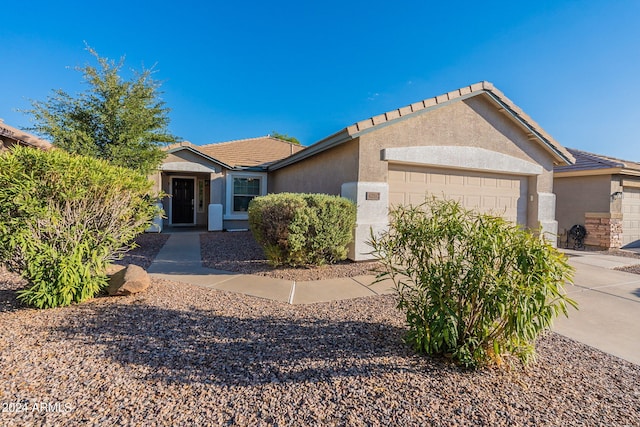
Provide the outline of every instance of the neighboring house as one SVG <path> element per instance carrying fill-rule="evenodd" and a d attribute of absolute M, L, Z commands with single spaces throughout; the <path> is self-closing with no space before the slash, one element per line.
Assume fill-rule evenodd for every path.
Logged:
<path fill-rule="evenodd" d="M 282 140 L 268 136 L 200 146 L 185 142 L 172 145 L 167 150 L 167 155 L 158 173 L 153 176 L 156 190 L 162 189 L 165 193 L 172 196 L 162 199 L 166 217 L 163 225 L 174 226 L 208 226 L 209 230 L 247 228 L 247 211 L 248 203 L 253 197 L 266 194 L 268 182 L 267 169 L 268 165 L 305 148 Z"/>
<path fill-rule="evenodd" d="M 557 197 L 556 206 L 556 215 L 559 227 L 559 245 L 564 246 L 567 231 L 574 225 L 583 225 L 586 229 L 585 245 L 602 248 L 612 248 L 640 246 L 640 163 L 628 161 L 572 149 L 567 150 L 577 159 L 574 165 L 556 167 L 554 174 L 554 189 Z"/>
<path fill-rule="evenodd" d="M 573 163 L 573 156 L 489 82 L 481 82 L 436 97 L 427 99 L 356 123 L 268 167 L 268 192 L 310 192 L 338 194 L 357 202 L 357 223 L 354 243 L 350 246 L 349 258 L 353 260 L 368 259 L 370 231 L 379 232 L 388 227 L 388 209 L 391 205 L 404 203 L 419 204 L 429 195 L 443 196 L 458 200 L 466 207 L 497 213 L 521 225 L 555 235 L 557 230 L 553 189 L 553 167 Z"/>
<path fill-rule="evenodd" d="M 10 148 L 16 145 L 28 146 L 45 150 L 51 149 L 52 145 L 47 141 L 8 125 L 0 118 L 0 152 Z"/>

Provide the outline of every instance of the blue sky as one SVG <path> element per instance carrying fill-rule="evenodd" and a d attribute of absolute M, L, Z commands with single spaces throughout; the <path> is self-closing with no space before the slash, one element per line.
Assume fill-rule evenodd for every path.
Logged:
<path fill-rule="evenodd" d="M 72 68 L 93 62 L 83 42 L 95 48 L 101 56 L 117 59 L 124 55 L 126 69 L 156 68 L 155 78 L 162 81 L 163 99 L 171 110 L 171 131 L 184 139 L 201 144 L 265 135 L 273 130 L 291 135 L 308 145 L 362 119 L 483 80 L 491 81 L 563 145 L 640 162 L 640 2 L 634 1 L 449 1 L 338 1 L 306 2 L 282 0 L 262 1 L 110 1 L 106 7 L 85 2 L 34 1 L 3 4 L 3 23 L 0 27 L 0 118 L 17 127 L 29 127 L 29 117 L 15 110 L 30 108 L 30 99 L 43 100 L 56 88 L 73 94 L 85 89 L 80 74 Z"/>

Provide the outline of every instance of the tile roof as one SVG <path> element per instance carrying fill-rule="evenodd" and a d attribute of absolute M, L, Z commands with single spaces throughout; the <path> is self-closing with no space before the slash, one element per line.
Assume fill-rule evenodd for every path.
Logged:
<path fill-rule="evenodd" d="M 475 96 L 486 94 L 499 106 L 499 110 L 511 115 L 515 121 L 519 122 L 527 131 L 530 139 L 536 140 L 561 163 L 569 164 L 575 161 L 570 153 L 525 113 L 490 82 L 482 81 L 447 93 L 420 101 L 358 122 L 306 148 L 304 152 L 282 161 L 274 165 L 274 169 L 282 167 L 357 137 L 362 133 L 407 117 L 415 114 L 419 114 L 450 103 Z"/>
<path fill-rule="evenodd" d="M 640 172 L 640 163 L 619 159 L 613 157 L 591 153 L 571 148 L 566 149 L 575 157 L 576 161 L 574 164 L 566 166 L 556 166 L 554 169 L 554 173 L 572 172 L 595 171 L 609 169 L 616 169 Z"/>
<path fill-rule="evenodd" d="M 39 148 L 44 150 L 48 150 L 53 147 L 51 143 L 47 141 L 8 125 L 0 118 L 0 139 L 8 139 L 13 142 L 17 142 L 19 144 Z"/>
<path fill-rule="evenodd" d="M 254 167 L 265 167 L 272 163 L 287 157 L 304 149 L 305 147 L 268 136 L 244 139 L 198 146 L 185 141 L 181 143 L 170 145 L 169 149 L 175 149 L 181 146 L 186 146 L 196 150 L 220 162 L 233 168 Z"/>

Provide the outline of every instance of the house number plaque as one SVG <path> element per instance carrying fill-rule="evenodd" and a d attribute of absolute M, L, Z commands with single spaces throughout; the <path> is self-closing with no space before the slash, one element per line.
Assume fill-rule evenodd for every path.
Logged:
<path fill-rule="evenodd" d="M 366 200 L 372 200 L 376 201 L 380 200 L 380 193 L 378 192 L 366 192 Z"/>

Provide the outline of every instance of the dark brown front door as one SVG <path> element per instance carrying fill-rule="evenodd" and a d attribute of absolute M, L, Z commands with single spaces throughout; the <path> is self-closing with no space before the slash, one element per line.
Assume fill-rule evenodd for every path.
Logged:
<path fill-rule="evenodd" d="M 173 182 L 172 191 L 172 224 L 194 224 L 194 179 L 189 179 L 175 178 L 171 181 Z"/>

